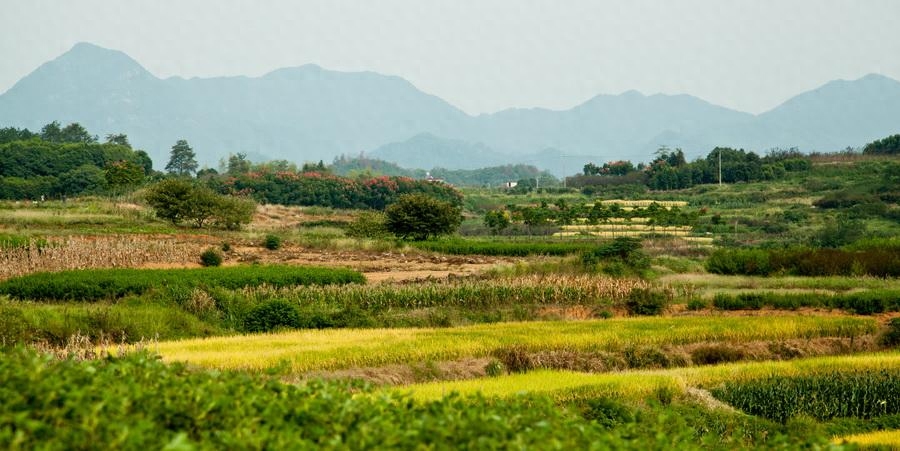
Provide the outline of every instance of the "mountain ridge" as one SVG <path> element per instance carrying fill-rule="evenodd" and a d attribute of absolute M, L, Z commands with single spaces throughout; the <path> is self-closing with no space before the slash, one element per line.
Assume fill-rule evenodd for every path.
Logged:
<path fill-rule="evenodd" d="M 188 139 L 203 164 L 214 165 L 229 153 L 243 152 L 299 162 L 329 160 L 339 155 L 371 152 L 393 146 L 413 155 L 429 146 L 442 149 L 452 163 L 477 159 L 494 161 L 492 153 L 515 163 L 551 147 L 562 159 L 569 155 L 602 160 L 647 160 L 657 146 L 683 147 L 690 159 L 721 145 L 762 151 L 770 148 L 799 146 L 803 151 L 832 151 L 863 144 L 900 131 L 900 100 L 900 81 L 874 73 L 855 80 L 835 80 L 795 96 L 765 112 L 756 115 L 724 107 L 689 94 L 645 94 L 632 89 L 617 95 L 599 94 L 567 109 L 511 108 L 488 114 L 470 115 L 440 97 L 422 91 L 403 77 L 367 71 L 347 72 L 329 70 L 315 64 L 278 68 L 256 77 L 240 76 L 200 78 L 156 77 L 125 53 L 82 42 L 58 57 L 39 66 L 0 96 L 0 125 L 37 128 L 52 121 L 79 122 L 96 134 L 126 132 L 135 146 L 147 150 L 158 168 L 166 163 L 170 146 L 178 139 Z M 436 138 L 430 141 L 412 138 L 429 134 Z"/>

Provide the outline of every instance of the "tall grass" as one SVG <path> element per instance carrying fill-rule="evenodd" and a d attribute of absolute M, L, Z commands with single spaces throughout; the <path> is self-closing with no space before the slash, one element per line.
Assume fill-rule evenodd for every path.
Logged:
<path fill-rule="evenodd" d="M 584 275 L 530 275 L 522 277 L 478 280 L 466 279 L 426 282 L 411 284 L 400 284 L 287 287 L 278 288 L 270 285 L 247 287 L 232 293 L 219 289 L 211 290 L 214 297 L 225 298 L 238 297 L 254 304 L 273 299 L 286 299 L 301 306 L 356 307 L 371 311 L 380 311 L 393 308 L 410 309 L 437 307 L 481 308 L 485 307 L 534 304 L 551 304 L 566 305 L 622 302 L 633 289 L 654 289 L 654 284 L 638 279 L 595 277 Z M 666 291 L 666 287 L 662 285 L 661 290 Z"/>

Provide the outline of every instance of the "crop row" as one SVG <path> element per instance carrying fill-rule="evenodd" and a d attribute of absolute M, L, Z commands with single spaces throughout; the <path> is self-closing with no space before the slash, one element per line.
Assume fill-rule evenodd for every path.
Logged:
<path fill-rule="evenodd" d="M 441 240 L 414 242 L 413 246 L 424 250 L 455 255 L 475 255 L 520 257 L 534 255 L 562 256 L 582 253 L 593 249 L 598 246 L 597 242 L 588 241 L 584 242 L 552 242 L 518 241 L 474 240 L 456 239 L 445 239 Z"/>
<path fill-rule="evenodd" d="M 626 346 L 661 346 L 713 341 L 734 341 L 771 340 L 830 336 L 855 337 L 875 332 L 875 320 L 860 318 L 826 317 L 785 315 L 762 317 L 730 317 L 634 318 L 587 321 L 507 323 L 436 329 L 405 329 L 313 330 L 268 334 L 208 338 L 159 343 L 158 350 L 167 361 L 185 361 L 209 367 L 263 370 L 283 365 L 294 373 L 354 367 L 369 367 L 412 362 L 443 361 L 471 357 L 486 357 L 499 350 L 513 346 L 529 351 L 566 350 L 587 352 L 622 349 Z"/>
<path fill-rule="evenodd" d="M 243 266 L 189 269 L 107 269 L 66 271 L 51 273 L 36 273 L 0 282 L 0 293 L 16 299 L 29 300 L 51 300 L 92 301 L 120 298 L 129 295 L 139 295 L 155 289 L 194 287 L 216 287 L 234 289 L 265 284 L 276 287 L 302 285 L 361 283 L 365 280 L 361 273 L 349 269 L 314 267 L 274 266 Z"/>
<path fill-rule="evenodd" d="M 744 293 L 733 295 L 721 293 L 714 295 L 713 304 L 716 308 L 724 310 L 751 310 L 766 307 L 777 309 L 796 309 L 804 307 L 825 308 L 836 308 L 859 314 L 873 314 L 900 311 L 900 290 L 876 290 L 842 293 L 833 295 L 818 293 L 788 293 L 766 292 Z"/>
<path fill-rule="evenodd" d="M 238 296 L 255 305 L 273 299 L 285 299 L 301 307 L 312 306 L 344 307 L 352 306 L 371 311 L 377 311 L 394 308 L 410 309 L 434 307 L 452 307 L 475 308 L 516 305 L 588 305 L 603 302 L 615 303 L 625 300 L 633 289 L 651 289 L 654 285 L 641 279 L 580 275 L 570 276 L 554 274 L 480 280 L 467 279 L 409 284 L 351 285 L 277 288 L 269 285 L 248 287 L 232 293 L 213 289 L 213 297 Z"/>

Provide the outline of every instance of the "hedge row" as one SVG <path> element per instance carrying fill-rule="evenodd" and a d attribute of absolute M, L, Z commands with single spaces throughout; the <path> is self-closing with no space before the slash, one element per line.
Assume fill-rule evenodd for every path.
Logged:
<path fill-rule="evenodd" d="M 756 275 L 765 276 L 776 273 L 782 273 L 803 276 L 843 276 L 866 275 L 881 277 L 900 277 L 900 249 L 871 249 L 854 251 L 835 249 L 718 249 L 707 260 L 706 267 L 709 272 L 728 275 Z"/>
<path fill-rule="evenodd" d="M 41 300 L 87 301 L 120 298 L 129 295 L 139 295 L 154 289 L 196 287 L 219 287 L 234 289 L 250 286 L 267 285 L 277 287 L 303 285 L 315 285 L 361 283 L 365 281 L 363 275 L 351 269 L 274 265 L 264 266 L 213 267 L 194 269 L 163 269 L 159 270 L 129 269 L 77 270 L 51 273 L 36 273 L 0 282 L 0 293 L 16 299 Z"/>
<path fill-rule="evenodd" d="M 747 293 L 732 295 L 721 293 L 716 295 L 713 300 L 714 307 L 724 310 L 753 310 L 765 307 L 777 309 L 786 309 L 791 310 L 804 307 L 827 308 L 835 308 L 866 315 L 887 312 L 895 312 L 900 311 L 900 290 L 871 290 L 870 291 L 832 295 L 816 293 L 777 293 L 773 292 Z"/>

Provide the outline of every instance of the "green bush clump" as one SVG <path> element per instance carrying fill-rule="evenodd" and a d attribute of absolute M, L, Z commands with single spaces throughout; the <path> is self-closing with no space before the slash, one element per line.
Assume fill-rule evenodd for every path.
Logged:
<path fill-rule="evenodd" d="M 892 318 L 888 323 L 888 327 L 884 334 L 880 337 L 880 342 L 883 346 L 890 347 L 895 347 L 900 346 L 900 318 Z"/>
<path fill-rule="evenodd" d="M 668 304 L 667 296 L 663 293 L 649 289 L 636 288 L 631 290 L 628 297 L 625 302 L 625 307 L 630 315 L 658 315 L 662 314 Z"/>
<path fill-rule="evenodd" d="M 897 398 L 897 388 L 900 384 L 900 371 L 883 370 L 876 372 L 836 372 L 800 377 L 778 376 L 757 380 L 737 382 L 726 382 L 722 387 L 711 390 L 715 397 L 747 413 L 783 423 L 793 417 L 805 415 L 821 421 L 833 418 L 869 418 L 900 413 L 900 403 L 895 402 Z"/>
<path fill-rule="evenodd" d="M 357 216 L 355 220 L 346 225 L 345 232 L 346 235 L 353 238 L 385 239 L 392 236 L 385 223 L 386 218 L 383 212 L 373 212 L 362 212 Z"/>
<path fill-rule="evenodd" d="M 221 266 L 223 261 L 223 257 L 221 253 L 217 250 L 213 248 L 209 248 L 202 252 L 200 256 L 200 262 L 202 266 L 207 267 L 216 267 Z"/>
<path fill-rule="evenodd" d="M 263 247 L 269 250 L 276 250 L 280 248 L 282 244 L 282 240 L 279 236 L 272 234 L 267 234 L 263 241 Z"/>
<path fill-rule="evenodd" d="M 627 237 L 618 237 L 611 241 L 582 253 L 582 264 L 587 268 L 595 269 L 600 268 L 605 272 L 613 276 L 623 276 L 630 272 L 638 272 L 650 268 L 650 259 L 642 250 L 642 244 L 640 239 Z"/>
<path fill-rule="evenodd" d="M 270 266 L 242 266 L 190 269 L 166 269 L 156 270 L 128 269 L 78 270 L 50 273 L 36 273 L 0 282 L 0 293 L 16 299 L 43 300 L 95 301 L 105 299 L 115 299 L 130 295 L 140 295 L 155 289 L 205 287 L 216 287 L 234 289 L 265 284 L 276 287 L 303 285 L 315 285 L 361 283 L 365 280 L 361 273 L 348 269 L 274 265 Z"/>
<path fill-rule="evenodd" d="M 694 364 L 701 365 L 708 365 L 740 361 L 744 358 L 744 352 L 740 350 L 724 345 L 708 345 L 696 348 L 691 353 L 691 359 Z"/>
<path fill-rule="evenodd" d="M 256 307 L 250 310 L 244 318 L 244 331 L 253 333 L 262 332 L 268 332 L 280 328 L 292 328 L 296 329 L 301 327 L 301 320 L 297 308 L 289 302 L 282 300 L 272 300 Z"/>
<path fill-rule="evenodd" d="M 771 274 L 773 270 L 769 263 L 769 251 L 758 249 L 718 249 L 711 254 L 708 259 L 706 265 L 707 271 L 717 274 L 733 275 L 737 274 L 748 275 L 761 275 L 763 276 Z"/>

